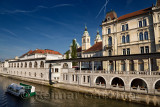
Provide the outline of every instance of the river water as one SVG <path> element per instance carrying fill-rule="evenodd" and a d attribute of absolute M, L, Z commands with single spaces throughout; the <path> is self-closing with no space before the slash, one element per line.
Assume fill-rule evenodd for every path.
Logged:
<path fill-rule="evenodd" d="M 79 92 L 74 92 L 58 89 L 45 86 L 37 84 L 30 83 L 18 80 L 12 79 L 5 77 L 0 76 L 0 107 L 151 107 L 141 104 L 132 103 L 123 101 L 101 98 L 97 96 L 93 96 L 91 95 L 89 96 L 85 94 L 77 93 Z M 27 84 L 32 85 L 36 87 L 36 91 L 37 95 L 33 97 L 29 98 L 18 98 L 7 93 L 5 93 L 7 86 L 12 83 L 16 83 L 18 84 L 21 82 Z"/>

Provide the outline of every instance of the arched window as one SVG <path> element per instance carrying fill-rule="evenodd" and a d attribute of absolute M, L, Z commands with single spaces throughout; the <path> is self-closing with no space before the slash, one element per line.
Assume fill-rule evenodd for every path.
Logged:
<path fill-rule="evenodd" d="M 16 63 L 14 63 L 14 67 L 16 67 Z"/>
<path fill-rule="evenodd" d="M 126 43 L 129 43 L 130 41 L 130 36 L 128 34 L 126 37 Z"/>
<path fill-rule="evenodd" d="M 23 67 L 23 63 L 21 63 L 21 69 Z"/>
<path fill-rule="evenodd" d="M 85 43 L 85 39 L 83 39 L 83 43 Z"/>
<path fill-rule="evenodd" d="M 34 67 L 35 68 L 37 68 L 37 62 L 35 60 Z"/>
<path fill-rule="evenodd" d="M 139 27 L 142 27 L 142 21 L 139 21 Z"/>
<path fill-rule="evenodd" d="M 27 68 L 27 62 L 25 62 L 25 68 Z"/>
<path fill-rule="evenodd" d="M 111 29 L 109 27 L 108 29 L 108 34 L 112 33 L 111 32 Z"/>
<path fill-rule="evenodd" d="M 87 40 L 88 44 L 89 42 L 89 37 Z"/>
<path fill-rule="evenodd" d="M 125 43 L 125 36 L 122 36 L 122 43 Z"/>
<path fill-rule="evenodd" d="M 29 72 L 29 76 L 31 76 L 31 72 Z"/>
<path fill-rule="evenodd" d="M 108 45 L 111 46 L 112 46 L 112 37 L 109 37 L 108 40 Z"/>
<path fill-rule="evenodd" d="M 29 63 L 29 68 L 32 68 L 32 62 Z"/>
<path fill-rule="evenodd" d="M 140 31 L 139 36 L 140 41 L 144 40 L 143 39 L 143 33 L 141 32 Z"/>
<path fill-rule="evenodd" d="M 148 34 L 147 30 L 144 34 L 144 39 L 147 40 L 148 40 Z"/>
<path fill-rule="evenodd" d="M 17 65 L 17 68 L 19 68 L 19 62 Z"/>
<path fill-rule="evenodd" d="M 66 63 L 65 63 L 62 65 L 64 66 L 62 67 L 67 69 L 68 68 L 68 64 Z"/>
<path fill-rule="evenodd" d="M 40 77 L 41 75 L 41 78 L 43 78 L 43 74 L 41 73 Z"/>
<path fill-rule="evenodd" d="M 44 63 L 45 62 L 41 61 L 40 66 L 40 68 L 44 68 Z"/>

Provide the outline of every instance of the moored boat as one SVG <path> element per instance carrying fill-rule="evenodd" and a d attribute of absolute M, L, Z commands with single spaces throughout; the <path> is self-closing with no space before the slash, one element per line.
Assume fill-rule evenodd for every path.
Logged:
<path fill-rule="evenodd" d="M 9 85 L 7 89 L 7 92 L 15 96 L 22 97 L 23 98 L 30 97 L 36 95 L 35 88 L 34 86 L 29 85 L 21 83 L 19 84 L 17 84 L 13 83 Z"/>

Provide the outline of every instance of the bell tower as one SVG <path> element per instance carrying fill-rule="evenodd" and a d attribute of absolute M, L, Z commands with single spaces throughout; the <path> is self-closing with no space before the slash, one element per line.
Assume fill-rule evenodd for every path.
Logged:
<path fill-rule="evenodd" d="M 90 38 L 87 28 L 87 26 L 85 26 L 85 30 L 82 37 L 82 52 L 90 48 L 91 46 L 90 42 Z"/>
<path fill-rule="evenodd" d="M 94 40 L 94 44 L 98 43 L 96 42 L 101 42 L 102 40 L 98 30 L 97 31 L 96 39 Z"/>

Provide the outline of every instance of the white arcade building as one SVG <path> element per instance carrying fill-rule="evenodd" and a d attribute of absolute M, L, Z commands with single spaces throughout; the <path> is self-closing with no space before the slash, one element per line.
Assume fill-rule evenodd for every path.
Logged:
<path fill-rule="evenodd" d="M 45 62 L 49 60 L 54 60 L 63 59 L 63 55 L 60 53 L 59 52 L 47 49 L 43 50 L 39 49 L 37 49 L 33 51 L 31 50 L 19 57 L 15 57 L 15 59 L 4 60 L 6 61 L 0 64 L 0 72 L 2 73 L 19 76 L 30 78 L 38 79 L 48 81 L 49 79 L 49 70 L 51 66 L 51 79 L 54 81 L 59 81 L 60 76 L 61 72 L 61 68 L 65 65 L 69 66 L 69 65 L 69 64 L 59 63 L 54 63 L 50 64 Z M 73 66 L 72 65 L 71 63 L 70 66 Z"/>

